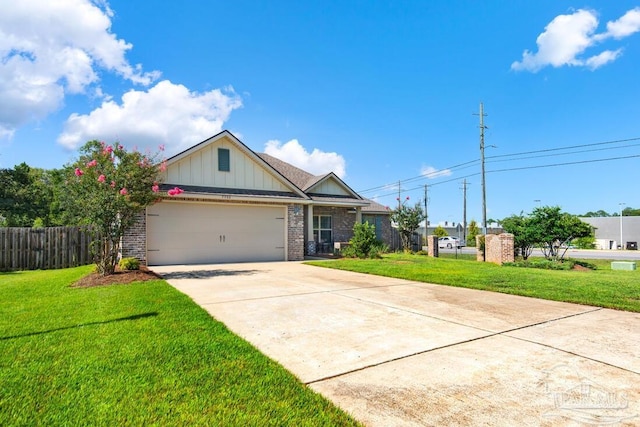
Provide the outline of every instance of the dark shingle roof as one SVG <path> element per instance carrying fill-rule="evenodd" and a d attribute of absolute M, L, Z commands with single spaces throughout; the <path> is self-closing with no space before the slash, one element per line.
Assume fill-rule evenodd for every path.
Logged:
<path fill-rule="evenodd" d="M 367 206 L 362 208 L 362 213 L 376 213 L 391 214 L 390 210 L 385 206 L 378 203 L 374 201 L 369 199 L 364 199 L 370 204 Z"/>
<path fill-rule="evenodd" d="M 228 188 L 188 185 L 179 185 L 179 187 L 187 193 L 198 194 L 214 194 L 235 195 L 250 196 L 283 197 L 300 199 L 299 195 L 293 192 L 248 189 Z M 167 191 L 175 187 L 173 184 L 160 184 L 160 190 Z"/>
<path fill-rule="evenodd" d="M 309 187 L 309 182 L 316 182 L 322 177 L 317 177 L 305 171 L 290 164 L 265 153 L 255 153 L 273 168 L 299 188 L 299 189 L 304 190 Z"/>

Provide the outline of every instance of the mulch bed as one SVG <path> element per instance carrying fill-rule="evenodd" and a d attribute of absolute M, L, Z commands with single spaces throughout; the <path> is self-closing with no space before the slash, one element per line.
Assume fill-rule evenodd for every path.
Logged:
<path fill-rule="evenodd" d="M 161 279 L 161 276 L 149 270 L 147 267 L 141 266 L 139 270 L 122 271 L 117 269 L 115 273 L 107 276 L 103 276 L 97 273 L 92 273 L 82 278 L 73 284 L 72 287 L 85 287 L 105 286 L 119 284 L 127 284 L 135 282 Z"/>
<path fill-rule="evenodd" d="M 575 264 L 572 268 L 573 270 L 582 271 L 591 271 L 593 270 L 589 268 L 578 264 Z"/>

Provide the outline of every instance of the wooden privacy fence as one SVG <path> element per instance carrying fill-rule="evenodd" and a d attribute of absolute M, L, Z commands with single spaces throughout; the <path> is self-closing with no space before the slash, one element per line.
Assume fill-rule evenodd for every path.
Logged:
<path fill-rule="evenodd" d="M 61 227 L 35 228 L 9 227 L 11 228 L 0 228 L 0 271 L 19 270 L 54 269 L 73 267 L 92 263 L 93 259 L 90 251 L 91 235 L 86 229 L 79 227 Z"/>

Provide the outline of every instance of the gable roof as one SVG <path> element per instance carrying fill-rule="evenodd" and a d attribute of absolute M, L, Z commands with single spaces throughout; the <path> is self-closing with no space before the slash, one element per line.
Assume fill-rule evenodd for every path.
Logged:
<path fill-rule="evenodd" d="M 308 195 L 323 196 L 332 196 L 336 198 L 345 198 L 340 196 L 322 194 L 312 192 L 313 188 L 326 181 L 333 180 L 349 194 L 348 198 L 359 200 L 364 200 L 361 196 L 353 190 L 333 172 L 321 175 L 314 175 L 288 163 L 265 153 L 258 153 L 256 154 L 268 163 Z"/>
<path fill-rule="evenodd" d="M 177 163 L 197 152 L 225 138 L 229 141 L 242 153 L 270 174 L 286 188 L 292 191 L 286 194 L 290 197 L 300 198 L 308 200 L 311 198 L 296 185 L 248 147 L 227 130 L 223 131 L 171 157 L 166 160 L 168 169 L 172 164 Z M 181 184 L 185 191 L 194 193 L 229 194 L 238 194 L 262 196 L 269 194 L 275 196 L 281 196 L 286 193 L 276 191 L 262 192 L 259 190 L 246 190 L 230 188 L 218 188 L 194 185 L 187 185 Z M 165 187 L 172 184 L 166 184 Z"/>
<path fill-rule="evenodd" d="M 256 153 L 234 136 L 231 132 L 225 130 L 167 159 L 167 166 L 177 163 L 210 146 L 225 138 L 232 143 L 235 147 L 283 184 L 291 192 L 281 191 L 237 188 L 196 185 L 189 185 L 185 182 L 179 184 L 187 193 L 198 194 L 228 194 L 240 196 L 279 197 L 304 199 L 307 203 L 312 201 L 321 205 L 360 206 L 363 212 L 372 213 L 388 213 L 387 208 L 375 202 L 363 198 L 353 190 L 340 178 L 333 172 L 321 175 L 315 175 L 284 161 L 265 153 Z M 176 183 L 164 183 L 161 188 L 166 189 L 173 187 Z"/>

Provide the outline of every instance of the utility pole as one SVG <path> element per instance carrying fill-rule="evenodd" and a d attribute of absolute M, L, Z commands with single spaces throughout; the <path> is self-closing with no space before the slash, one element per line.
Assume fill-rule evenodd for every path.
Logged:
<path fill-rule="evenodd" d="M 466 216 L 467 212 L 467 186 L 466 177 L 463 181 L 463 242 L 466 246 L 467 234 L 467 220 Z"/>
<path fill-rule="evenodd" d="M 424 206 L 425 220 L 424 241 L 425 245 L 428 245 L 427 239 L 428 233 L 428 224 L 427 205 L 428 201 L 427 196 L 427 184 L 425 184 L 424 187 Z"/>
<path fill-rule="evenodd" d="M 485 149 L 484 132 L 485 128 L 484 121 L 485 114 L 483 108 L 483 104 L 481 101 L 479 114 L 480 122 L 480 148 L 481 160 L 482 202 L 482 232 L 485 236 L 487 232 L 486 213 L 486 192 L 485 169 L 485 154 L 484 156 Z"/>

